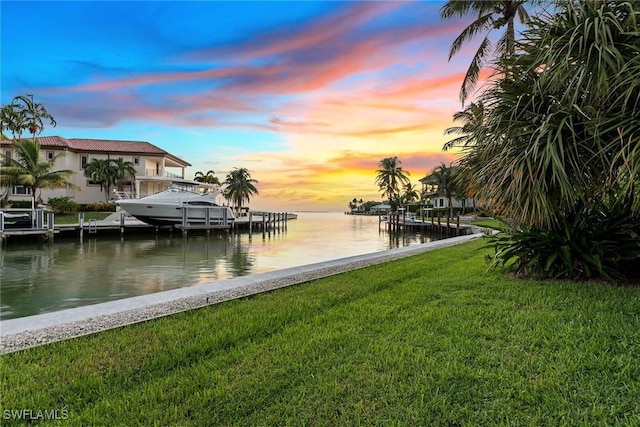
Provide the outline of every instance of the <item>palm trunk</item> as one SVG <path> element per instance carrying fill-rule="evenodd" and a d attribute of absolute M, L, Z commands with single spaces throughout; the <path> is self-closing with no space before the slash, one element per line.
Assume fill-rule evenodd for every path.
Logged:
<path fill-rule="evenodd" d="M 514 19 L 512 15 L 507 21 L 506 45 L 508 55 L 511 55 L 515 54 L 515 30 Z"/>
<path fill-rule="evenodd" d="M 31 224 L 33 229 L 35 227 L 36 215 L 35 207 L 36 197 L 36 193 L 35 188 L 31 188 L 32 195 L 31 200 Z"/>

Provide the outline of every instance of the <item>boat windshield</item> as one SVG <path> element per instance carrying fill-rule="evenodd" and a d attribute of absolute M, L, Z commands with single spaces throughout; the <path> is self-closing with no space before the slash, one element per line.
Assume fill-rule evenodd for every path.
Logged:
<path fill-rule="evenodd" d="M 194 184 L 180 183 L 172 183 L 170 187 L 166 190 L 168 191 L 175 192 L 186 192 L 199 193 L 198 189 L 198 185 Z"/>

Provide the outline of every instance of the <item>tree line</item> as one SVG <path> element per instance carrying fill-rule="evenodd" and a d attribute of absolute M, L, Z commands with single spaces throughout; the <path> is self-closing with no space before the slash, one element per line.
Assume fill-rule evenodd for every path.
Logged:
<path fill-rule="evenodd" d="M 435 193 L 429 188 L 437 188 L 437 192 L 447 199 L 450 217 L 453 217 L 453 198 L 467 198 L 463 186 L 458 184 L 457 166 L 442 163 L 431 171 L 423 180 L 428 186 L 427 190 L 418 189 L 410 180 L 410 172 L 403 168 L 397 156 L 383 158 L 379 163 L 376 172 L 375 182 L 385 201 L 389 203 L 393 212 L 403 205 L 409 205 L 417 202 L 429 204 L 429 198 Z M 354 204 L 358 207 L 355 198 L 349 205 L 350 209 Z"/>

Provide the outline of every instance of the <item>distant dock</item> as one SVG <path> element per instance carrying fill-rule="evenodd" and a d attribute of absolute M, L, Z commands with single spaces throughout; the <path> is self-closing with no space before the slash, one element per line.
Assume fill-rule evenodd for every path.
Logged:
<path fill-rule="evenodd" d="M 379 215 L 379 222 L 380 226 L 384 225 L 388 231 L 426 231 L 441 235 L 446 235 L 447 237 L 468 235 L 473 233 L 473 226 L 469 224 L 461 224 L 459 214 L 455 218 L 436 216 L 438 217 L 417 218 L 411 215 L 402 214 Z"/>

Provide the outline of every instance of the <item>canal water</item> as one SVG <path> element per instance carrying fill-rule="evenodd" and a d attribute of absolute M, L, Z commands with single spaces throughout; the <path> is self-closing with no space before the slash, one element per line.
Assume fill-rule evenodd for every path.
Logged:
<path fill-rule="evenodd" d="M 356 216 L 337 213 L 299 212 L 297 219 L 288 221 L 286 229 L 267 233 L 255 232 L 250 236 L 247 231 L 232 233 L 220 232 L 182 237 L 181 233 L 114 236 L 100 236 L 81 239 L 58 239 L 53 243 L 23 243 L 13 240 L 0 250 L 0 319 L 5 320 L 152 293 L 188 286 L 195 286 L 224 279 L 265 272 L 433 241 L 435 236 L 417 233 L 391 233 L 379 224 L 378 216 Z"/>

